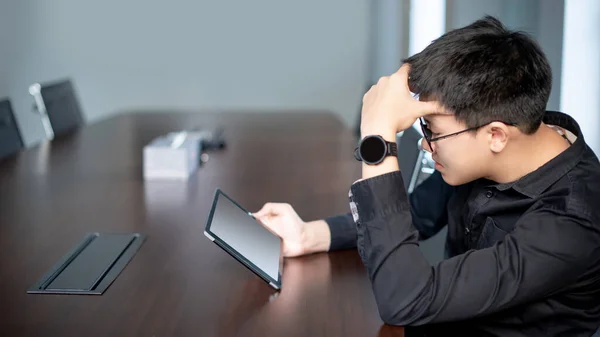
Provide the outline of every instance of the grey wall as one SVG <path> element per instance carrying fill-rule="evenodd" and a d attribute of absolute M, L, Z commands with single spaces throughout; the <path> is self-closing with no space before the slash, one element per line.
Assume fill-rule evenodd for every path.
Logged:
<path fill-rule="evenodd" d="M 401 61 L 408 56 L 409 34 L 409 22 L 410 0 L 371 0 L 370 4 L 370 20 L 371 24 L 370 39 L 370 53 L 369 84 L 373 84 L 377 82 L 380 77 L 389 75 L 398 70 L 401 65 Z"/>
<path fill-rule="evenodd" d="M 562 35 L 564 11 L 564 0 L 505 0 L 501 1 L 495 0 L 447 0 L 447 29 L 454 29 L 468 24 L 487 14 L 495 16 L 504 22 L 509 28 L 524 31 L 530 34 L 537 40 L 547 56 L 553 71 L 553 87 L 547 108 L 558 110 L 560 106 L 560 93 L 562 50 Z"/>
<path fill-rule="evenodd" d="M 458 28 L 469 24 L 487 14 L 495 16 L 505 23 L 509 28 L 523 30 L 537 37 L 538 27 L 538 13 L 540 4 L 540 0 L 505 0 L 501 1 L 495 0 L 447 0 L 447 25 L 448 29 Z"/>
<path fill-rule="evenodd" d="M 564 0 L 542 0 L 540 3 L 538 40 L 548 58 L 553 71 L 553 84 L 550 99 L 548 103 L 548 109 L 555 110 L 560 110 L 561 95 L 562 69 L 563 28 L 564 22 Z"/>
<path fill-rule="evenodd" d="M 92 122 L 118 111 L 147 107 L 195 110 L 206 108 L 254 108 L 277 109 L 310 108 L 332 110 L 349 123 L 354 123 L 368 74 L 369 7 L 368 0 L 315 0 L 293 1 L 269 0 L 231 0 L 227 1 L 191 0 L 161 1 L 139 0 L 122 1 L 118 0 L 91 1 L 69 0 L 30 0 L 26 1 L 3 1 L 0 22 L 12 25 L 7 48 L 12 52 L 1 61 L 6 81 L 26 143 L 33 144 L 44 136 L 38 117 L 31 113 L 32 101 L 26 90 L 31 83 L 48 81 L 69 76 L 75 81 L 87 119 Z"/>
<path fill-rule="evenodd" d="M 0 99 L 2 99 L 8 95 L 8 83 L 7 72 L 8 68 L 9 48 L 7 48 L 10 38 L 9 34 L 10 26 L 11 22 L 8 10 L 10 5 L 8 1 L 1 1 L 0 4 Z"/>

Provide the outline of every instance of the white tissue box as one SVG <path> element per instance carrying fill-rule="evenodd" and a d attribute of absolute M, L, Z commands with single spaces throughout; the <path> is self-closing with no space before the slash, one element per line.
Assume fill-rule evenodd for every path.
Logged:
<path fill-rule="evenodd" d="M 187 180 L 195 171 L 199 165 L 199 157 L 201 150 L 201 144 L 199 138 L 184 132 L 175 132 L 155 139 L 144 148 L 143 159 L 143 169 L 144 179 L 170 179 Z"/>

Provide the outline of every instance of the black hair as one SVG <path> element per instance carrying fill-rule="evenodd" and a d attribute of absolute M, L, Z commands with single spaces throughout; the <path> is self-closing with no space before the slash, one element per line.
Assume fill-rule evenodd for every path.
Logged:
<path fill-rule="evenodd" d="M 523 32 L 509 30 L 496 18 L 489 16 L 485 17 L 465 27 L 450 31 L 435 40 L 421 52 L 403 61 L 411 65 L 409 83 L 412 92 L 433 98 L 455 114 L 456 119 L 463 122 L 469 127 L 481 126 L 494 121 L 516 124 L 523 133 L 532 134 L 539 128 L 544 114 L 551 90 L 552 74 L 548 60 L 539 46 L 530 36 Z"/>

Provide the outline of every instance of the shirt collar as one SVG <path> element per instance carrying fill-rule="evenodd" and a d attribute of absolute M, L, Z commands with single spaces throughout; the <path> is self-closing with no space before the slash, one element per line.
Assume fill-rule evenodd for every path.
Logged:
<path fill-rule="evenodd" d="M 571 146 L 554 158 L 536 170 L 513 182 L 494 185 L 498 190 L 503 191 L 511 188 L 516 191 L 528 197 L 533 198 L 539 195 L 568 172 L 579 163 L 585 151 L 586 145 L 578 123 L 570 116 L 561 112 L 551 111 L 546 111 L 543 118 L 543 122 L 550 125 L 555 125 L 565 129 L 574 134 L 577 138 Z"/>

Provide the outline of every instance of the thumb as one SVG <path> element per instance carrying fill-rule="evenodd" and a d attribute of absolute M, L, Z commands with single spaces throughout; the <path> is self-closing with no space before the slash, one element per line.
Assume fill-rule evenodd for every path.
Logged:
<path fill-rule="evenodd" d="M 279 210 L 279 208 L 278 204 L 274 203 L 266 203 L 260 210 L 253 214 L 256 218 L 260 218 L 271 215 L 275 215 L 279 213 L 278 208 Z"/>

